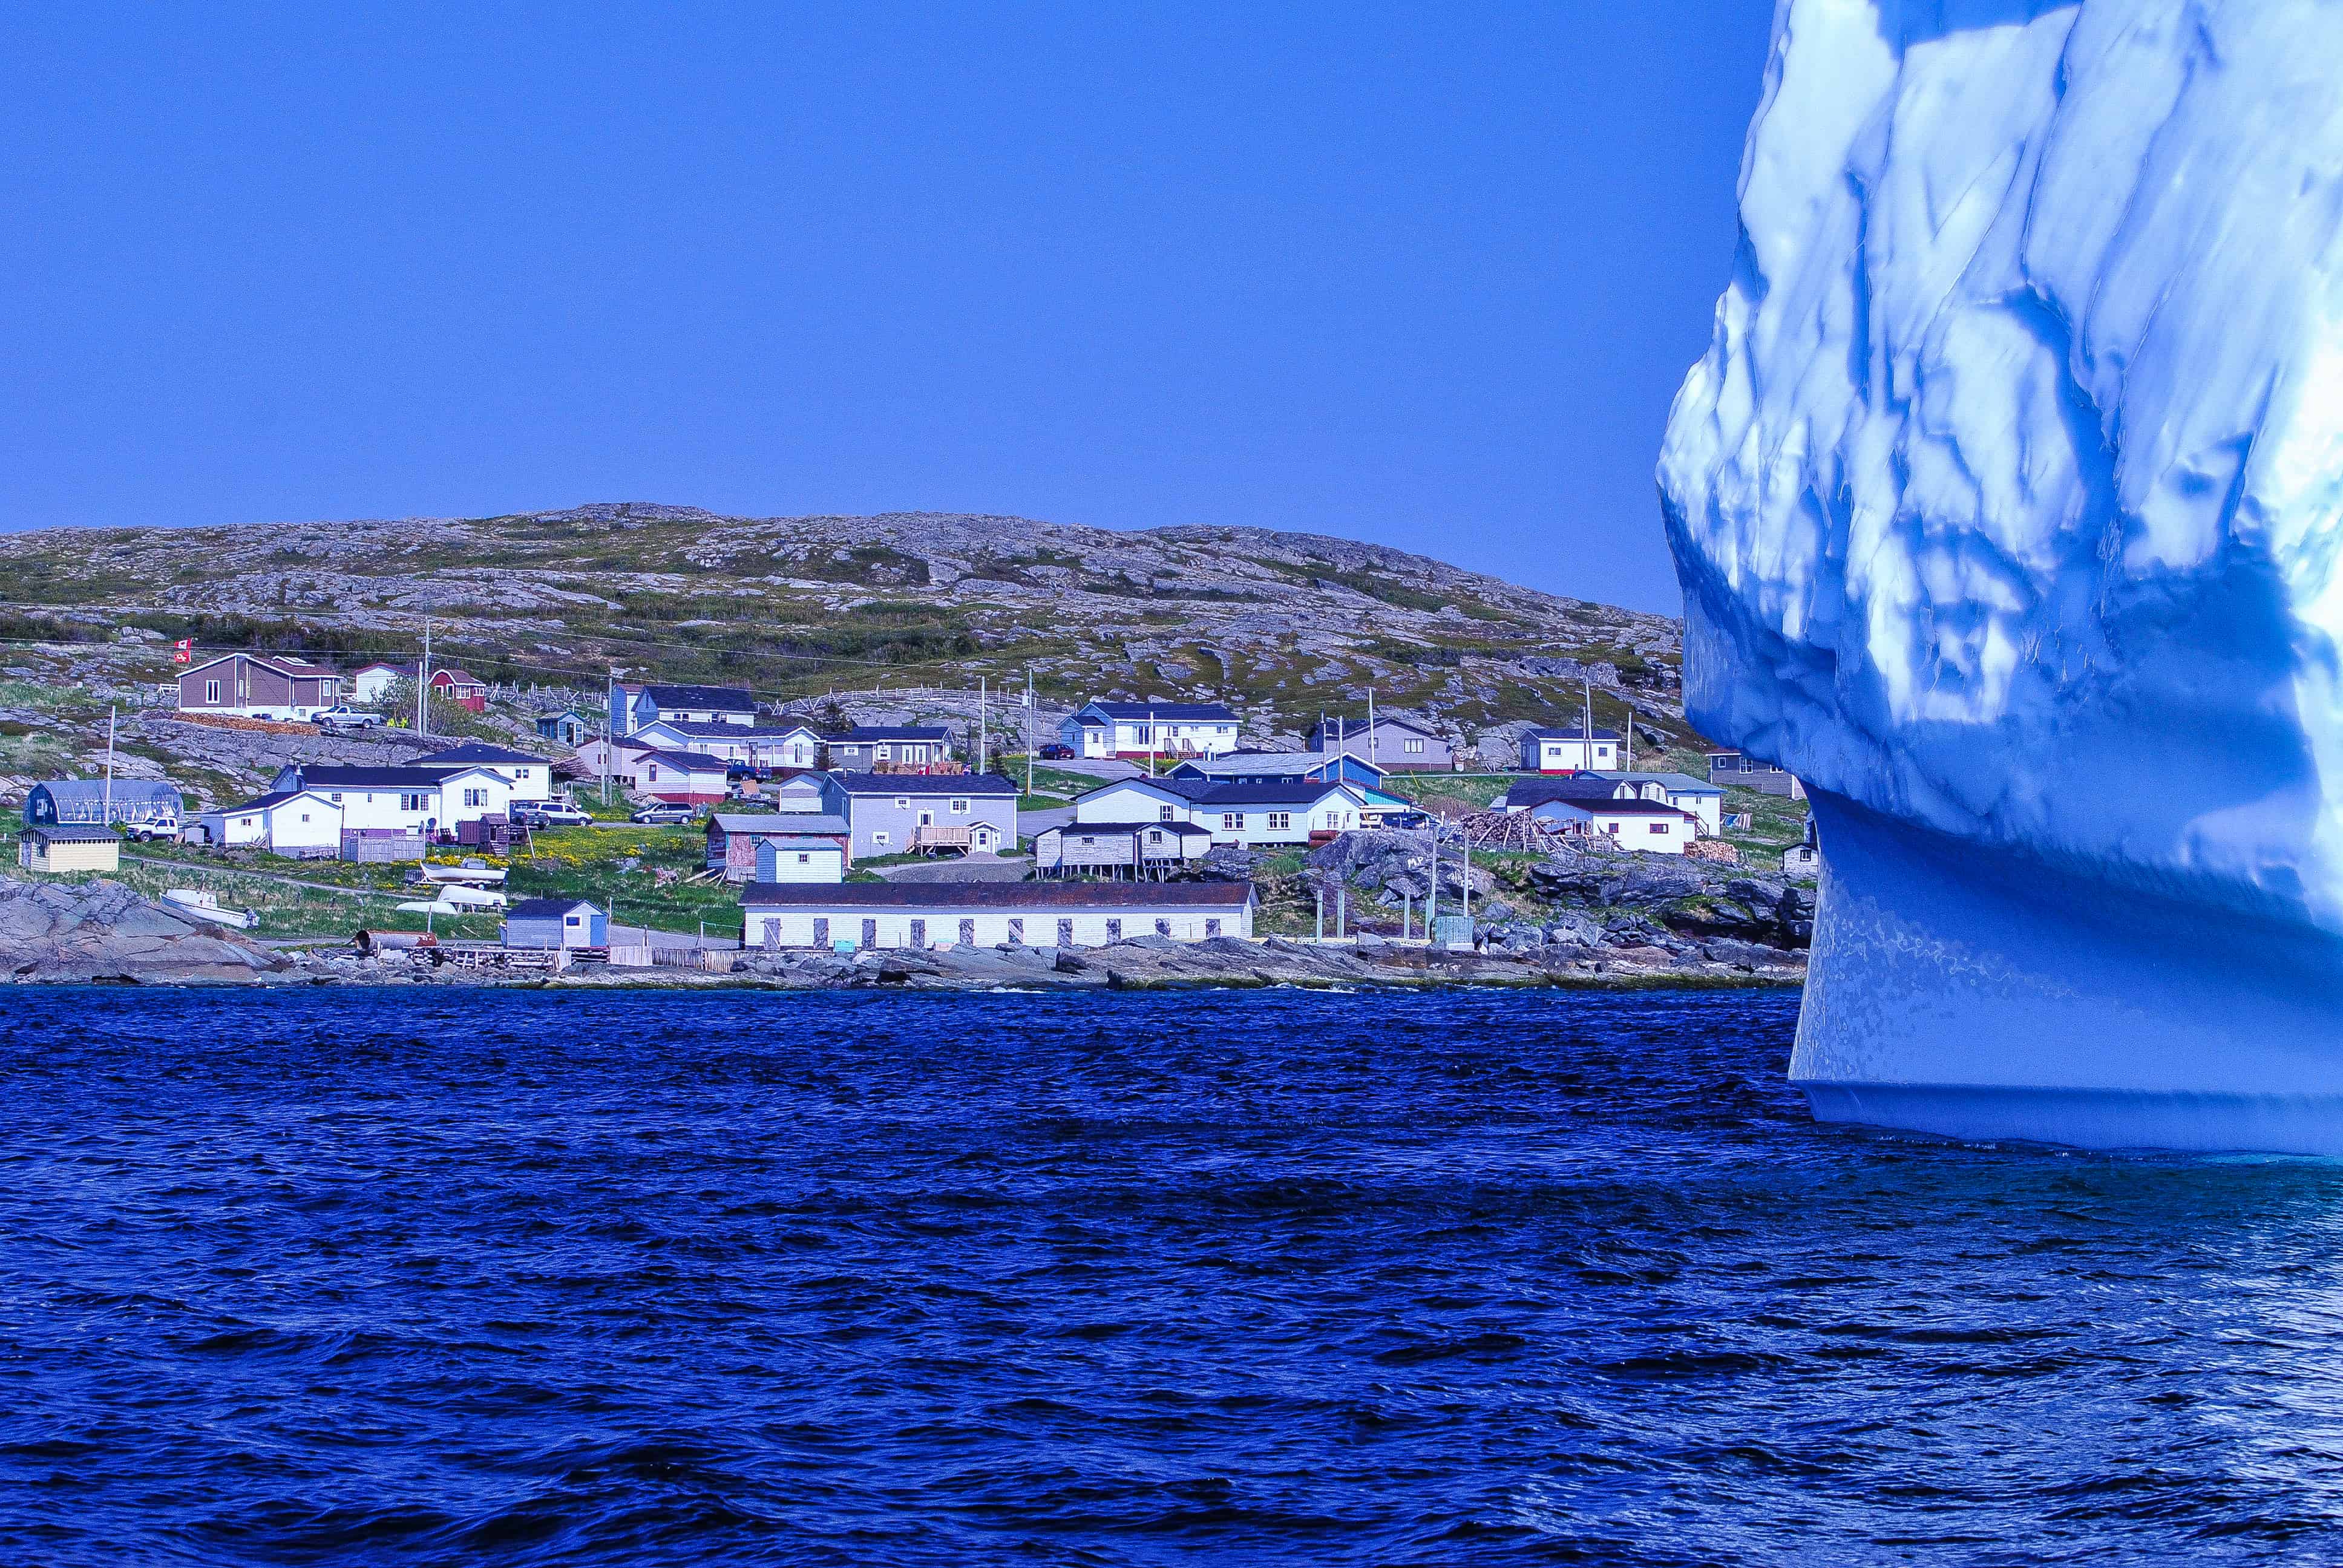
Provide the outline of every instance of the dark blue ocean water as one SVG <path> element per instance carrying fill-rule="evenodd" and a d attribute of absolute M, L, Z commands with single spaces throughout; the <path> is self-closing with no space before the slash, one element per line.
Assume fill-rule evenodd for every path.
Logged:
<path fill-rule="evenodd" d="M 1776 995 L 913 996 L 310 990 L 281 994 L 0 990 L 0 1563 L 1923 1563 L 2333 1561 L 2343 1556 L 2343 1169 L 2312 1162 L 2089 1157 L 1885 1140 L 1814 1127 L 1782 1081 L 1795 1000 Z"/>

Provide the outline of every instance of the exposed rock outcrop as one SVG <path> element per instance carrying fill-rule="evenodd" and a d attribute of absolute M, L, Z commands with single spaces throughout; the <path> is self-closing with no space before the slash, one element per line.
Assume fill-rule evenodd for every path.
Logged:
<path fill-rule="evenodd" d="M 0 877 L 0 974 L 16 981 L 129 980 L 161 983 L 212 983 L 243 981 L 286 974 L 289 966 L 278 955 L 251 940 L 183 917 L 117 883 L 36 883 Z"/>

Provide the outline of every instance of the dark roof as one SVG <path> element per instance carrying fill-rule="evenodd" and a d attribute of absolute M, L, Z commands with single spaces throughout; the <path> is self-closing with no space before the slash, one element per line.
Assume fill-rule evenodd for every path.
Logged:
<path fill-rule="evenodd" d="M 1167 832 L 1182 836 L 1212 837 L 1211 830 L 1192 823 L 1153 821 L 1121 823 L 1078 822 L 1061 824 L 1042 829 L 1043 833 L 1125 836 L 1146 831 Z"/>
<path fill-rule="evenodd" d="M 880 774 L 863 772 L 842 772 L 835 775 L 840 787 L 850 795 L 923 795 L 1017 796 L 1020 788 L 1011 780 L 998 774 Z"/>
<path fill-rule="evenodd" d="M 583 905 L 597 914 L 604 913 L 598 906 L 585 899 L 538 898 L 523 900 L 511 904 L 506 911 L 506 918 L 540 918 L 563 916 Z"/>
<path fill-rule="evenodd" d="M 1526 732 L 1529 737 L 1541 739 L 1579 740 L 1584 739 L 1582 733 L 1583 724 L 1559 728 L 1538 728 Z M 1620 739 L 1619 732 L 1598 727 L 1594 729 L 1594 739 Z"/>
<path fill-rule="evenodd" d="M 1376 718 L 1372 727 L 1375 729 L 1398 729 L 1429 739 L 1441 739 L 1437 732 L 1422 725 L 1404 719 L 1386 715 Z M 1366 736 L 1371 728 L 1363 719 L 1354 722 L 1346 721 L 1340 726 L 1342 736 L 1346 743 L 1352 738 Z M 1336 720 L 1322 718 L 1313 728 L 1312 735 L 1334 735 L 1338 729 Z"/>
<path fill-rule="evenodd" d="M 763 813 L 713 813 L 709 819 L 709 831 L 758 837 L 836 837 L 850 833 L 850 824 L 842 817 L 822 813 L 802 812 L 767 812 Z"/>
<path fill-rule="evenodd" d="M 752 693 L 748 689 L 694 685 L 647 684 L 638 689 L 660 707 L 698 708 L 719 710 L 746 710 L 753 712 L 756 705 Z"/>
<path fill-rule="evenodd" d="M 668 748 L 639 748 L 643 758 L 697 772 L 722 771 L 732 766 L 727 759 L 705 754 L 675 751 Z"/>
<path fill-rule="evenodd" d="M 1095 700 L 1085 705 L 1078 713 L 1094 710 L 1112 719 L 1153 719 L 1159 721 L 1207 721 L 1237 722 L 1237 716 L 1224 705 L 1210 703 L 1157 702 L 1131 702 Z"/>
<path fill-rule="evenodd" d="M 1614 796 L 1619 787 L 1618 781 L 1584 774 L 1577 774 L 1565 777 L 1523 779 L 1511 784 L 1503 793 L 1509 807 L 1526 807 L 1558 799 L 1579 801 L 1609 799 Z"/>
<path fill-rule="evenodd" d="M 419 760 L 430 764 L 488 764 L 508 763 L 545 764 L 548 759 L 531 754 L 484 743 L 468 742 L 445 750 L 433 753 Z"/>
<path fill-rule="evenodd" d="M 442 783 L 446 779 L 482 766 L 475 763 L 438 764 L 427 761 L 384 766 L 293 764 L 288 767 L 311 789 L 408 789 Z"/>
<path fill-rule="evenodd" d="M 970 908 L 1121 909 L 1188 905 L 1210 908 L 1242 908 L 1253 897 L 1251 883 L 1009 882 L 988 880 L 805 884 L 748 883 L 742 891 L 742 905 L 752 907 L 962 909 Z"/>
<path fill-rule="evenodd" d="M 1312 803 L 1345 787 L 1338 781 L 1299 779 L 1242 784 L 1208 779 L 1168 777 L 1155 779 L 1137 779 L 1115 780 L 1086 794 L 1082 799 L 1116 788 L 1132 785 L 1155 788 L 1202 807 L 1292 805 Z"/>
<path fill-rule="evenodd" d="M 120 837 L 113 829 L 92 824 L 41 824 L 27 827 L 24 831 L 29 836 L 54 842 L 117 842 Z"/>
<path fill-rule="evenodd" d="M 314 791 L 307 789 L 274 790 L 237 805 L 222 809 L 217 814 L 223 817 L 245 812 L 269 809 L 298 797 L 302 793 Z"/>
<path fill-rule="evenodd" d="M 800 731 L 812 731 L 813 726 L 800 722 L 779 726 L 734 724 L 718 720 L 683 720 L 663 719 L 655 722 L 659 727 L 669 729 L 687 737 L 739 739 L 784 736 Z"/>
<path fill-rule="evenodd" d="M 1548 798 L 1532 804 L 1528 809 L 1534 812 L 1537 806 L 1564 804 L 1588 813 L 1604 812 L 1617 815 L 1631 815 L 1690 817 L 1694 814 L 1664 802 L 1638 799 Z"/>
<path fill-rule="evenodd" d="M 823 738 L 826 741 L 839 743 L 863 743 L 879 741 L 920 740 L 950 742 L 950 729 L 945 726 L 912 726 L 894 727 L 856 726 L 846 731 Z"/>

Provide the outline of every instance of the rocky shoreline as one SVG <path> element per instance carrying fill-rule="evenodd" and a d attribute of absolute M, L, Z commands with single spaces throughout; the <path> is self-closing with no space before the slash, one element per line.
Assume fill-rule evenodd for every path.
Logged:
<path fill-rule="evenodd" d="M 1275 937 L 1182 943 L 1145 935 L 1101 948 L 959 948 L 843 954 L 751 950 L 721 955 L 729 970 L 582 969 L 558 975 L 474 970 L 433 960 L 427 949 L 393 949 L 371 954 L 339 946 L 279 951 L 237 933 L 208 928 L 111 881 L 75 885 L 0 879 L 0 973 L 19 983 L 275 984 L 434 984 L 572 988 L 744 986 L 780 990 L 890 988 L 956 990 L 1479 985 L 1615 988 L 1785 986 L 1804 982 L 1805 954 L 1731 937 L 1673 945 L 1594 945 L 1564 923 L 1537 941 L 1521 926 L 1483 951 L 1437 950 L 1367 934 L 1343 943 L 1318 943 Z"/>

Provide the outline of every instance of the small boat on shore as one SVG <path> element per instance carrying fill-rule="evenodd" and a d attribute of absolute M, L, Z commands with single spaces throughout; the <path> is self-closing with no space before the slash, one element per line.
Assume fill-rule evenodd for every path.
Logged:
<path fill-rule="evenodd" d="M 254 911 L 222 907 L 216 894 L 206 890 L 174 889 L 164 891 L 162 901 L 178 913 L 214 923 L 238 929 L 249 929 L 257 925 L 259 918 Z"/>
<path fill-rule="evenodd" d="M 459 867 L 425 862 L 418 868 L 422 880 L 441 884 L 502 884 L 507 879 L 507 869 L 489 867 L 478 860 L 468 860 Z"/>

